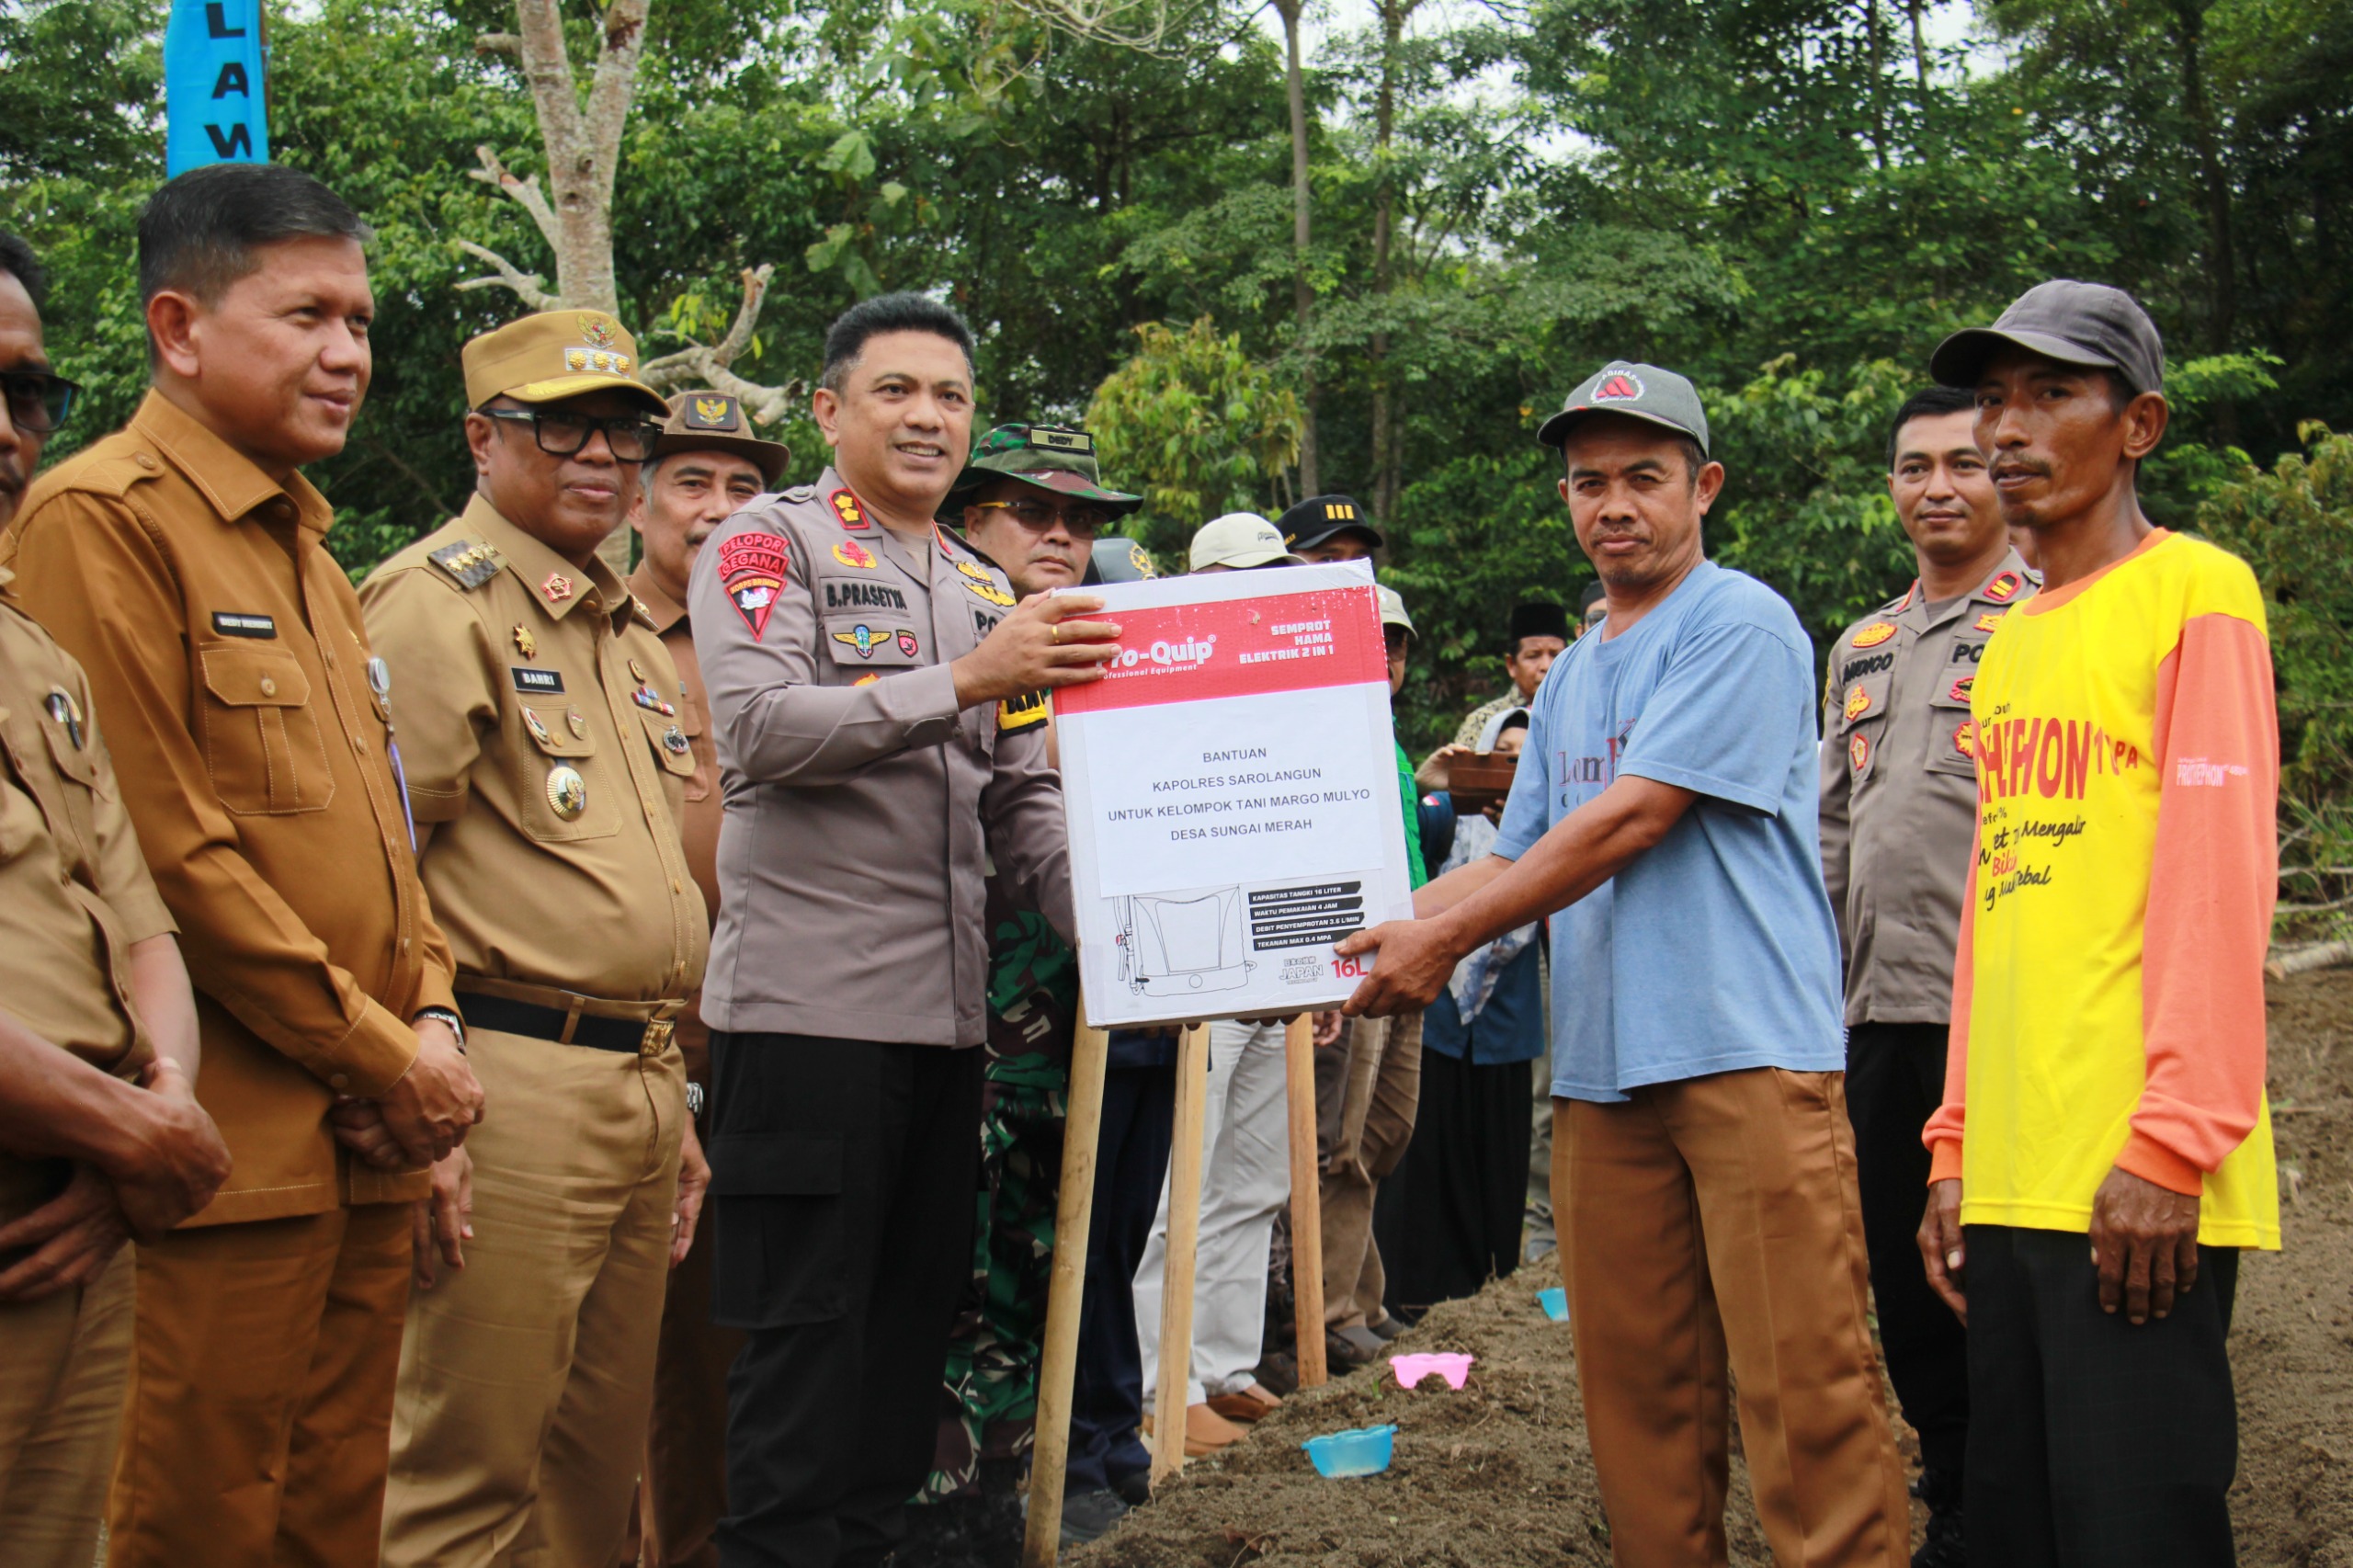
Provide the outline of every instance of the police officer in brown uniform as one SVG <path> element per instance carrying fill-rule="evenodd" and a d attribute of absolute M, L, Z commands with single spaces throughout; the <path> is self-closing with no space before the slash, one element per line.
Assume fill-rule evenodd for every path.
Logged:
<path fill-rule="evenodd" d="M 716 1319 L 751 1333 L 730 1379 L 728 1517 L 721 1528 L 721 1562 L 732 1567 L 881 1562 L 930 1460 L 947 1332 L 971 1260 L 988 967 L 983 880 L 991 862 L 1017 899 L 1070 935 L 1071 898 L 1060 789 L 1040 726 L 1009 699 L 1098 675 L 1117 628 L 1085 619 L 1092 596 L 1040 596 L 1017 607 L 1007 579 L 933 522 L 972 442 L 972 335 L 952 310 L 904 293 L 862 301 L 832 325 L 813 411 L 836 457 L 815 485 L 755 503 L 713 531 L 694 564 L 688 599 L 726 789 L 719 856 L 722 901 L 701 1008 L 712 1029 Z"/>
<path fill-rule="evenodd" d="M 40 476 L 0 551 L 28 607 L 88 672 L 93 707 L 107 724 L 123 800 L 194 976 L 202 1058 L 196 1093 L 227 1141 L 233 1168 L 210 1206 L 138 1256 L 136 1347 L 108 1527 L 113 1568 L 286 1562 L 374 1568 L 393 1380 L 410 1279 L 410 1214 L 427 1188 L 426 1166 L 459 1144 L 483 1103 L 455 1036 L 450 960 L 417 877 L 393 761 L 389 680 L 371 655 L 349 580 L 324 547 L 333 510 L 298 468 L 338 451 L 368 384 L 369 294 L 358 217 L 315 180 L 282 165 L 221 164 L 182 174 L 153 195 L 140 218 L 140 265 L 154 386 L 128 426 Z"/>
<path fill-rule="evenodd" d="M 756 437 L 738 399 L 708 389 L 676 395 L 629 518 L 642 540 L 642 558 L 627 585 L 676 665 L 682 687 L 678 719 L 690 743 L 693 771 L 685 782 L 682 824 L 687 860 L 713 920 L 719 910 L 716 857 L 721 812 L 719 766 L 686 601 L 691 563 L 711 530 L 756 495 L 775 486 L 790 458 L 787 446 Z M 742 1335 L 710 1322 L 710 1226 L 697 1228 L 689 1253 L 671 1275 L 662 1321 L 654 1410 L 641 1502 L 642 1568 L 707 1568 L 718 1561 L 714 1532 L 724 1509 L 726 1372 Z M 675 1037 L 687 1071 L 690 1110 L 699 1117 L 710 1085 L 708 1030 L 692 1002 L 678 1017 Z"/>
<path fill-rule="evenodd" d="M 168 915 L 141 857 L 80 667 L 23 612 L 0 568 L 0 1560 L 17 1568 L 87 1568 L 94 1559 L 119 1429 L 131 1341 L 133 1257 L 121 1244 L 131 1233 L 154 1240 L 205 1204 L 228 1173 L 228 1151 L 192 1093 L 199 1051 L 194 1002 Z M 42 441 L 70 413 L 74 386 L 49 370 L 37 301 L 42 275 L 23 241 L 0 232 L 0 528 L 13 517 L 20 480 L 36 467 Z"/>
<path fill-rule="evenodd" d="M 424 877 L 450 940 L 473 1061 L 496 1109 L 470 1149 L 436 1168 L 432 1236 L 421 1238 L 394 1414 L 382 1556 L 385 1564 L 607 1563 L 619 1549 L 642 1455 L 666 1270 L 689 1242 L 705 1179 L 688 1120 L 674 1021 L 701 975 L 709 926 L 676 827 L 694 766 L 674 665 L 641 609 L 595 551 L 625 519 L 665 407 L 635 375 L 635 342 L 605 312 L 563 310 L 528 317 L 472 339 L 462 354 L 477 490 L 462 515 L 384 562 L 360 590 L 371 634 L 404 694 L 401 740 Z"/>
<path fill-rule="evenodd" d="M 1971 392 L 1938 387 L 1913 396 L 1898 412 L 1890 437 L 1890 487 L 1920 574 L 1907 592 L 1849 629 L 1833 648 L 1824 695 L 1820 828 L 1824 873 L 1845 957 L 1847 1104 L 1856 1136 L 1860 1204 L 1881 1341 L 1905 1419 L 1919 1432 L 1924 1471 L 1919 1491 L 1932 1512 L 1917 1568 L 1956 1568 L 1966 1562 L 1960 1506 L 1968 1415 L 1966 1341 L 1961 1324 L 1927 1287 L 1914 1237 L 1930 1163 L 1919 1134 L 1942 1098 L 1960 909 L 1975 830 L 1977 801 L 1969 693 L 1977 661 L 2003 613 L 2033 592 L 2037 579 L 2011 548 L 1984 460 L 1975 446 Z"/>

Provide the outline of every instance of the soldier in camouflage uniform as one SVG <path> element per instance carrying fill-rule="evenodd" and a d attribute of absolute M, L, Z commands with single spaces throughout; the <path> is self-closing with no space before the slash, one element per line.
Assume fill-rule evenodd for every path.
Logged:
<path fill-rule="evenodd" d="M 1016 1492 L 1030 1452 L 1053 1242 L 1077 985 L 1075 956 L 1041 918 L 1017 909 L 992 877 L 986 910 L 991 943 L 981 1156 L 972 1278 L 951 1334 L 934 1468 L 917 1502 L 946 1506 L 915 1510 L 902 1564 L 1012 1563 L 1019 1552 L 1023 1526 Z M 1087 576 L 1093 541 L 1142 499 L 1102 487 L 1086 432 L 1016 424 L 1000 426 L 975 442 L 972 460 L 949 493 L 942 517 L 961 527 L 969 545 L 1004 569 L 1017 597 L 1080 585 Z"/>

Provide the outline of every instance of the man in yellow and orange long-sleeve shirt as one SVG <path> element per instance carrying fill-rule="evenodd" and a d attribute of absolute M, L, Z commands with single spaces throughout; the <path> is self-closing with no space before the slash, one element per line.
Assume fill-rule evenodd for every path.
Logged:
<path fill-rule="evenodd" d="M 2265 1067 L 2262 968 L 2276 888 L 2278 738 L 2264 608 L 2250 571 L 2212 546 L 2151 527 L 2134 498 L 2135 469 L 2163 437 L 2162 352 L 2156 329 L 2129 295 L 2063 279 L 2030 290 L 1992 327 L 1949 338 L 1931 361 L 1938 381 L 1975 389 L 1977 445 L 1987 454 L 2006 522 L 2035 531 L 2044 589 L 2002 615 L 1970 692 L 1980 801 L 1976 847 L 1961 928 L 1945 1099 L 1924 1132 L 1934 1160 L 1920 1243 L 1932 1284 L 1969 1321 L 1972 1419 L 1966 1488 L 1972 1559 L 2019 1567 L 2232 1563 L 2226 1494 L 2236 1465 L 2235 1408 L 2225 1344 L 2240 1249 L 2280 1244 Z"/>

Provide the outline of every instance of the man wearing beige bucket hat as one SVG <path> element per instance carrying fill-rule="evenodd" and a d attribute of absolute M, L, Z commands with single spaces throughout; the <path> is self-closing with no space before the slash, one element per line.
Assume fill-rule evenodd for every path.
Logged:
<path fill-rule="evenodd" d="M 360 588 L 371 635 L 401 696 L 399 738 L 424 881 L 450 937 L 471 1056 L 492 1108 L 469 1152 L 436 1165 L 429 1220 L 422 1221 L 392 1422 L 381 1562 L 447 1568 L 515 1560 L 602 1563 L 616 1558 L 642 1459 L 667 1272 L 689 1248 L 707 1175 L 689 1121 L 675 1022 L 702 976 L 708 916 L 677 827 L 695 766 L 678 674 L 648 614 L 596 553 L 631 510 L 669 410 L 639 379 L 634 340 L 603 312 L 567 309 L 528 317 L 472 340 L 462 353 L 477 489 L 461 516 L 389 560 Z"/>

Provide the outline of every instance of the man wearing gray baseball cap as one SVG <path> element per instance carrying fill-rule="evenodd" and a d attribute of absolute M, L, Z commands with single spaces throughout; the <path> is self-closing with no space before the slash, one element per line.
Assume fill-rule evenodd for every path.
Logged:
<path fill-rule="evenodd" d="M 1852 1133 L 1846 1111 L 1837 936 L 1818 866 L 1814 651 L 1791 608 L 1763 583 L 1705 560 L 1701 523 L 1724 483 L 1697 389 L 1672 370 L 1618 360 L 1584 381 L 1538 435 L 1564 460 L 1559 491 L 1608 597 L 1608 622 L 1562 653 L 1532 704 L 1529 733 L 1494 850 L 1419 890 L 1413 921 L 1388 923 L 1340 943 L 1342 956 L 1378 950 L 1376 967 L 1346 1010 L 1383 1015 L 1431 1003 L 1465 954 L 1542 915 L 1552 920 L 1554 1212 L 1589 1438 L 1620 1563 L 1722 1562 L 1732 1383 L 1765 1533 L 1776 1562 L 1900 1568 L 1909 1550 L 1909 1509 L 1870 1334 Z"/>
<path fill-rule="evenodd" d="M 1947 338 L 1930 360 L 1937 379 L 1973 392 L 1975 446 L 1985 455 L 2005 523 L 2031 530 L 2045 575 L 2041 591 L 2001 613 L 1967 686 L 1979 846 L 1961 902 L 1944 1098 L 1922 1134 L 1932 1156 L 1920 1245 L 1930 1285 L 1967 1321 L 1971 1417 L 1963 1486 L 1972 1561 L 2031 1568 L 2204 1568 L 2234 1561 L 2228 1497 L 2236 1465 L 2236 1412 L 2226 1342 L 2241 1253 L 2280 1246 L 2275 1153 L 2264 1093 L 2266 1031 L 2263 972 L 2277 884 L 2278 733 L 2264 604 L 2248 566 L 2212 545 L 2153 526 L 2136 499 L 2137 468 L 2161 443 L 2167 421 L 2158 331 L 2130 295 L 2100 285 L 2053 279 L 2019 297 L 1993 325 Z"/>

